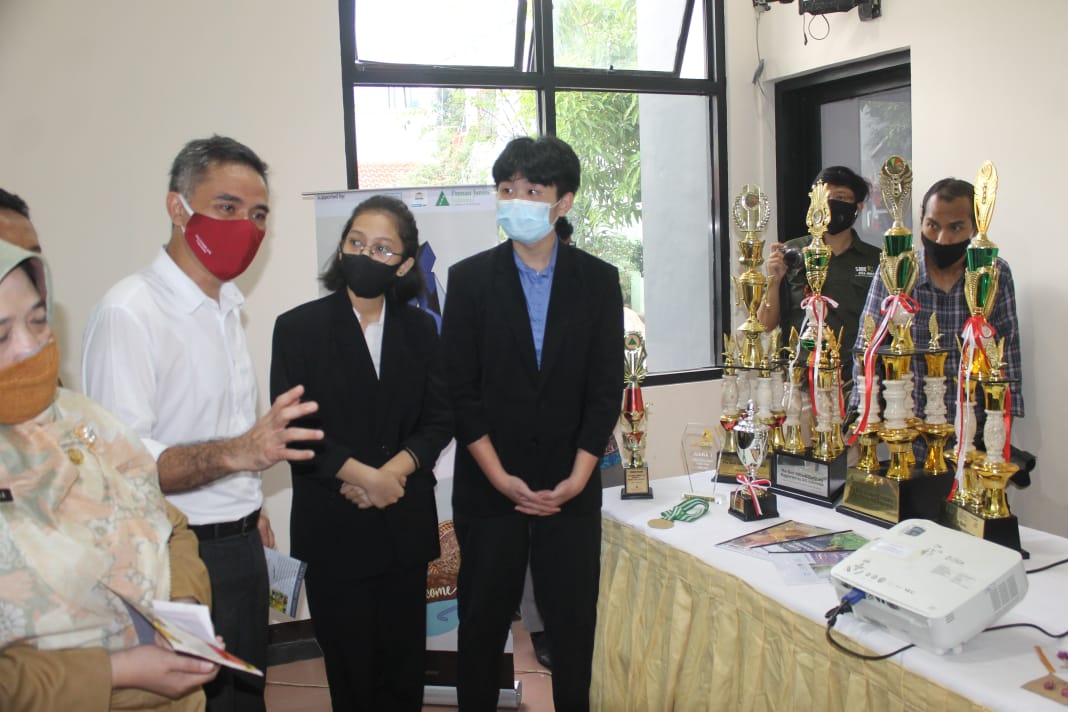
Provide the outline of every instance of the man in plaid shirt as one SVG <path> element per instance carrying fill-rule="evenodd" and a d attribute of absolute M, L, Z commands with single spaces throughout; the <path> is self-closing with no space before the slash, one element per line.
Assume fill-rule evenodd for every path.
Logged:
<path fill-rule="evenodd" d="M 937 314 L 939 331 L 943 334 L 942 345 L 952 347 L 945 363 L 947 416 L 951 422 L 956 412 L 957 388 L 954 378 L 959 370 L 960 354 L 955 348 L 956 340 L 970 314 L 964 292 L 965 254 L 969 242 L 977 233 L 973 204 L 974 186 L 965 180 L 946 178 L 935 182 L 925 194 L 921 207 L 921 229 L 922 251 L 918 250 L 918 277 L 910 296 L 920 305 L 913 319 L 912 334 L 916 347 L 925 348 L 930 338 L 929 322 L 932 312 Z M 1011 409 L 1013 417 L 1024 416 L 1024 401 L 1019 381 L 1022 377 L 1017 313 L 1013 279 L 1008 264 L 999 257 L 996 262 L 1000 272 L 995 305 L 989 318 L 998 340 L 1005 339 L 1003 376 L 1012 382 Z M 880 277 L 872 281 L 859 326 L 862 332 L 865 317 L 870 315 L 879 323 L 881 304 L 889 294 Z M 918 355 L 912 359 L 914 378 L 914 399 L 918 416 L 926 412 L 926 399 L 922 388 L 927 371 L 925 359 Z M 984 417 L 982 395 L 977 392 L 977 432 L 981 436 Z M 850 405 L 855 409 L 863 409 L 855 389 Z M 863 348 L 863 332 L 857 339 L 856 348 Z M 859 365 L 854 365 L 854 381 L 861 373 Z"/>

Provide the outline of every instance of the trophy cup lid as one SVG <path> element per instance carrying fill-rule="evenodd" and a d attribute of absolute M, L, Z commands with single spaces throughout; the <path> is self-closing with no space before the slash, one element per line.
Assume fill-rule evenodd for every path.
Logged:
<path fill-rule="evenodd" d="M 741 232 L 750 233 L 756 233 L 763 232 L 770 218 L 770 202 L 767 196 L 757 184 L 744 184 L 733 202 L 732 212 L 735 223 Z"/>
<path fill-rule="evenodd" d="M 913 175 L 911 167 L 905 159 L 899 156 L 893 155 L 885 161 L 880 171 L 880 187 L 886 209 L 893 219 L 893 224 L 886 234 L 911 234 L 903 223 L 906 207 L 910 199 L 913 179 Z"/>
<path fill-rule="evenodd" d="M 983 162 L 976 177 L 974 195 L 974 210 L 978 235 L 972 242 L 969 248 L 997 248 L 996 244 L 988 238 L 987 232 L 993 213 L 998 185 L 998 177 L 996 169 L 993 163 L 988 160 Z"/>

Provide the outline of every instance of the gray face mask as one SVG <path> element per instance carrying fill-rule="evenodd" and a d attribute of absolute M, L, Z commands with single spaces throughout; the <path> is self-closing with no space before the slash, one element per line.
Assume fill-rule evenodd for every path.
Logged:
<path fill-rule="evenodd" d="M 947 268 L 962 259 L 966 253 L 970 240 L 952 244 L 941 244 L 933 241 L 921 234 L 921 238 L 925 253 L 932 257 L 938 268 L 943 269 Z"/>

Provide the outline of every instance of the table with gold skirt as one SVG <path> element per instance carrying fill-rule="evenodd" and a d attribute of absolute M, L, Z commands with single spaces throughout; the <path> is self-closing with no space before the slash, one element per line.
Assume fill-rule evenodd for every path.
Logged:
<path fill-rule="evenodd" d="M 692 488 L 686 477 L 657 480 L 655 500 L 620 500 L 615 489 L 605 489 L 600 593 L 591 696 L 592 708 L 603 712 L 693 710 L 935 711 L 1059 709 L 1059 705 L 1020 688 L 1022 684 L 1046 674 L 1033 648 L 1041 644 L 1052 661 L 1059 643 L 1029 628 L 983 633 L 965 644 L 961 652 L 940 656 L 914 648 L 881 662 L 863 661 L 840 652 L 826 640 L 824 613 L 838 603 L 829 582 L 788 586 L 770 562 L 715 547 L 717 543 L 789 519 L 874 537 L 884 530 L 827 509 L 780 496 L 781 519 L 745 523 L 727 514 L 725 505 L 714 505 L 708 514 L 692 523 L 678 523 L 671 529 L 651 529 L 647 522 L 675 504 Z M 1028 597 L 997 623 L 1032 622 L 1058 633 L 1068 628 L 1068 609 L 1062 604 L 1068 588 L 1067 566 L 1030 576 Z M 835 637 L 860 652 L 881 654 L 900 648 L 905 642 L 847 614 L 839 617 Z M 1068 539 L 1025 528 L 1025 546 L 1033 553 L 1028 570 L 1068 556 Z M 707 477 L 693 489 L 707 495 L 713 488 Z M 1068 680 L 1068 668 L 1058 672 Z"/>

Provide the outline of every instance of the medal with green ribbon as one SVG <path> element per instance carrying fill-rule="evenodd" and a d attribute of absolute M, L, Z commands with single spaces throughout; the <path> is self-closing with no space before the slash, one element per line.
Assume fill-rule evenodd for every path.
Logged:
<path fill-rule="evenodd" d="M 673 527 L 675 521 L 692 522 L 706 514 L 710 508 L 707 500 L 700 498 L 687 498 L 681 503 L 672 508 L 661 513 L 659 518 L 648 521 L 649 527 L 665 529 Z"/>

